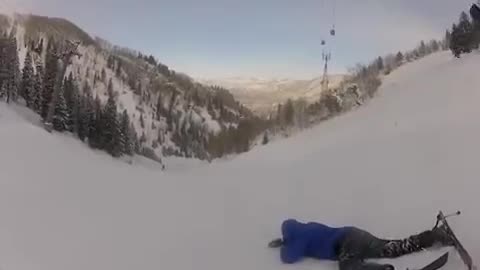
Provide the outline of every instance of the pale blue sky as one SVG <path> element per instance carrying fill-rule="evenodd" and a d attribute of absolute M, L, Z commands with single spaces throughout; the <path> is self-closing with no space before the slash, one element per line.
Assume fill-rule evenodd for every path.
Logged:
<path fill-rule="evenodd" d="M 160 61 L 177 70 L 195 77 L 253 76 L 258 77 L 312 77 L 321 73 L 322 37 L 328 37 L 328 29 L 336 22 L 337 36 L 327 42 L 333 53 L 332 72 L 343 72 L 358 62 L 365 62 L 378 55 L 414 47 L 422 39 L 439 38 L 458 16 L 461 11 L 469 8 L 470 0 L 240 0 L 236 1 L 204 0 L 17 0 L 0 0 L 0 8 L 4 10 L 17 10 L 70 19 L 91 34 L 99 36 L 117 44 L 155 55 Z M 334 5 L 336 10 L 334 19 L 333 13 Z"/>

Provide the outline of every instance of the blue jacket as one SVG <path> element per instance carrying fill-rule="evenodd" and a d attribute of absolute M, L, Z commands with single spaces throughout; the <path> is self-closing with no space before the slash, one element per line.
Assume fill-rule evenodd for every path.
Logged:
<path fill-rule="evenodd" d="M 284 244 L 281 249 L 281 258 L 283 262 L 289 264 L 297 262 L 303 257 L 308 257 L 326 260 L 337 260 L 338 256 L 337 251 L 339 243 L 350 227 L 336 228 L 332 228 L 322 224 L 312 222 L 308 223 L 301 223 L 295 220 L 291 219 L 283 222 L 282 227 L 282 232 Z"/>

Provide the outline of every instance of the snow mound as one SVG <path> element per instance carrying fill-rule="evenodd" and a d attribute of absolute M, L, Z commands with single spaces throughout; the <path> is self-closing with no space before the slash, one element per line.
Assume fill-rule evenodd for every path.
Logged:
<path fill-rule="evenodd" d="M 352 225 L 361 227 L 381 237 L 404 237 L 432 227 L 437 210 L 463 210 L 463 216 L 451 220 L 451 224 L 475 260 L 480 260 L 480 218 L 478 214 L 478 163 L 480 159 L 479 90 L 477 86 L 480 55 L 470 55 L 458 60 L 444 52 L 402 67 L 386 78 L 378 96 L 368 105 L 289 139 L 272 143 L 231 160 L 174 173 L 162 172 L 139 166 L 132 166 L 101 153 L 93 152 L 80 142 L 67 135 L 50 134 L 34 124 L 35 120 L 11 106 L 0 103 L 0 255 L 0 267 L 5 270 L 104 270 L 159 269 L 183 270 L 204 269 L 240 270 L 251 269 L 273 270 L 292 269 L 337 269 L 336 263 L 307 260 L 295 266 L 282 265 L 277 251 L 266 248 L 268 241 L 279 235 L 279 224 L 286 218 L 317 221 L 332 225 Z M 391 261 L 400 269 L 421 267 L 444 250 L 433 250 Z M 453 252 L 447 269 L 464 269 L 458 258 Z"/>

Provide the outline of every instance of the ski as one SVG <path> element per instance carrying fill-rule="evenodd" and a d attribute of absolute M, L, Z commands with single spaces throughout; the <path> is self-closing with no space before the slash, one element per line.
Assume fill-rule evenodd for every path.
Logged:
<path fill-rule="evenodd" d="M 437 216 L 437 222 L 436 226 L 437 228 L 440 222 L 444 226 L 447 231 L 447 232 L 452 238 L 454 242 L 454 246 L 456 250 L 460 256 L 462 260 L 468 268 L 468 270 L 473 270 L 473 261 L 470 255 L 458 239 L 449 225 L 447 221 L 448 217 L 456 215 L 460 215 L 462 213 L 459 211 L 452 215 L 444 215 L 442 211 L 441 210 Z"/>
<path fill-rule="evenodd" d="M 422 268 L 418 269 L 411 269 L 407 268 L 407 270 L 436 270 L 442 267 L 447 263 L 449 254 L 447 251 L 446 253 L 441 256 L 429 264 Z"/>

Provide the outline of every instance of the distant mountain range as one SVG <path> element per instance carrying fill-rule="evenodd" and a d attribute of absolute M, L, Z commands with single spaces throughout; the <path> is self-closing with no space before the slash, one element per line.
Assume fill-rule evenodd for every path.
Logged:
<path fill-rule="evenodd" d="M 249 77 L 229 77 L 231 78 L 207 79 L 197 79 L 202 83 L 206 85 L 217 85 L 229 89 L 236 99 L 257 114 L 263 115 L 270 112 L 278 104 L 286 102 L 289 99 L 296 99 L 303 98 L 308 102 L 313 102 L 318 100 L 322 91 L 321 87 L 322 77 L 317 77 L 310 80 L 288 79 L 268 79 Z M 343 79 L 345 75 L 332 75 L 329 77 L 330 83 L 329 88 L 333 88 L 337 87 Z"/>

